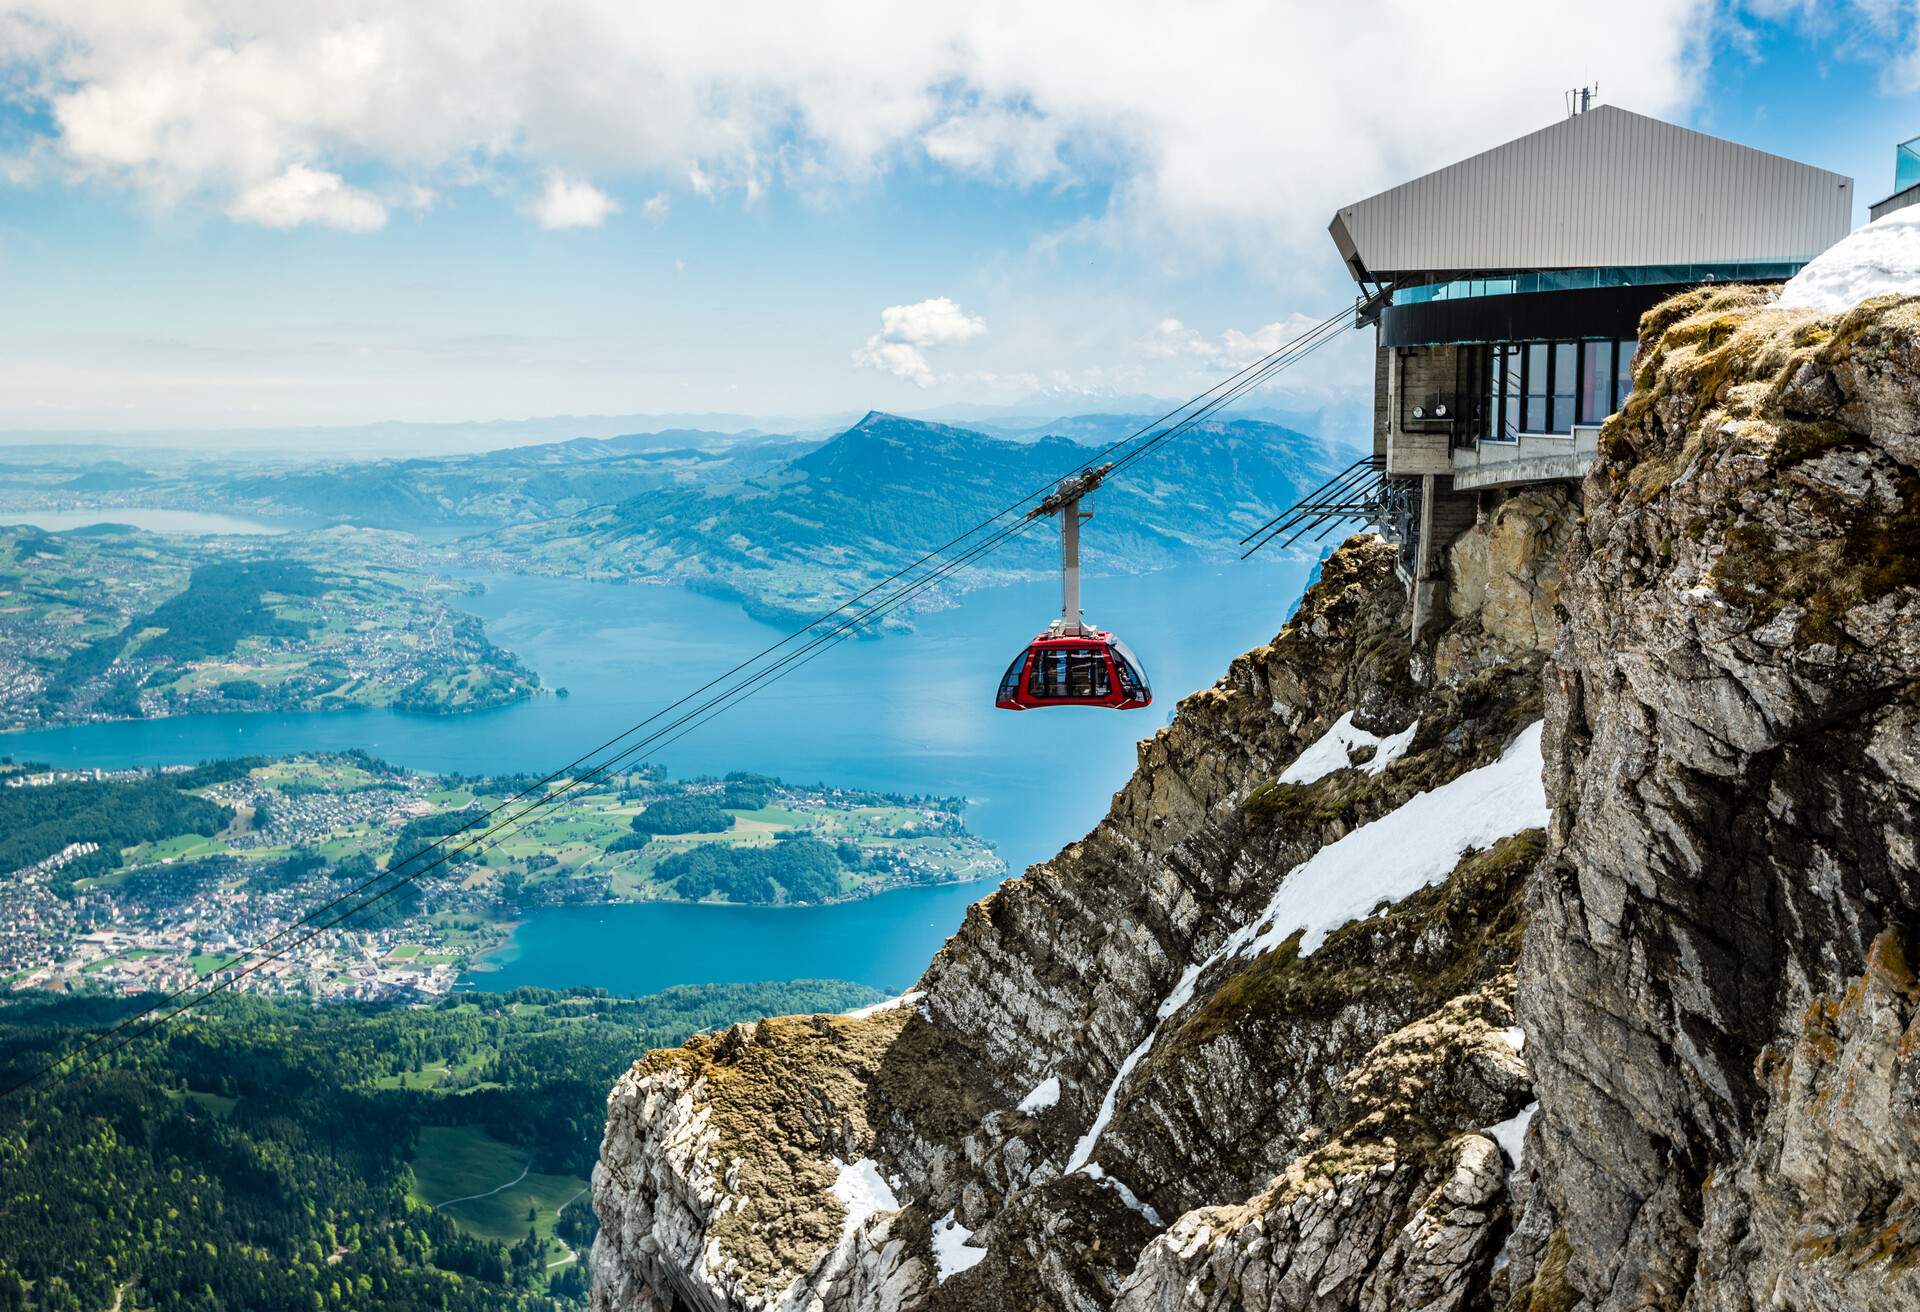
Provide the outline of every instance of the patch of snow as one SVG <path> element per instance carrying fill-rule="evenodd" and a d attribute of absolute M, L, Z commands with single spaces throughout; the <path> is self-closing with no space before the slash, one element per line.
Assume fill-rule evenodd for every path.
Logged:
<path fill-rule="evenodd" d="M 1320 739 L 1304 750 L 1279 778 L 1278 782 L 1285 784 L 1310 784 L 1337 770 L 1350 767 L 1350 753 L 1362 747 L 1372 747 L 1376 749 L 1373 757 L 1359 768 L 1371 775 L 1377 775 L 1406 752 L 1418 727 L 1418 720 L 1397 734 L 1382 738 L 1353 725 L 1350 711 L 1341 716 Z"/>
<path fill-rule="evenodd" d="M 1155 1025 L 1123 1062 L 1106 1090 L 1094 1121 L 1076 1144 L 1065 1168 L 1069 1174 L 1088 1167 L 1098 1139 L 1113 1115 L 1119 1089 L 1138 1063 L 1152 1047 L 1159 1023 L 1190 1001 L 1203 965 L 1189 965 L 1173 990 L 1157 1009 Z"/>
<path fill-rule="evenodd" d="M 1501 1038 L 1517 1053 L 1524 1052 L 1526 1037 L 1524 1029 L 1518 1026 L 1514 1026 L 1501 1031 Z"/>
<path fill-rule="evenodd" d="M 924 995 L 924 991 L 912 991 L 902 995 L 848 1011 L 839 1014 L 845 1019 L 865 1019 L 888 1010 L 917 1003 Z"/>
<path fill-rule="evenodd" d="M 1857 229 L 1809 263 L 1785 285 L 1777 303 L 1782 308 L 1808 309 L 1830 313 L 1845 312 L 1869 297 L 1891 294 L 1920 295 L 1920 208 L 1907 208 Z"/>
<path fill-rule="evenodd" d="M 1034 1087 L 1017 1106 L 1016 1110 L 1025 1114 L 1031 1114 L 1052 1108 L 1058 1103 L 1061 1093 L 1061 1085 L 1057 1076 L 1049 1076 Z"/>
<path fill-rule="evenodd" d="M 1299 955 L 1311 955 L 1334 929 L 1369 915 L 1380 903 L 1398 901 L 1445 878 L 1468 849 L 1481 849 L 1523 830 L 1547 825 L 1549 818 L 1542 779 L 1541 725 L 1538 721 L 1520 733 L 1497 760 L 1414 797 L 1396 809 L 1324 847 L 1282 879 L 1264 914 L 1230 938 L 1221 951 L 1254 956 L 1278 945 L 1296 931 L 1304 931 Z"/>
<path fill-rule="evenodd" d="M 1110 1176 L 1097 1164 L 1090 1163 L 1082 1168 L 1084 1174 L 1113 1190 L 1129 1208 L 1141 1216 L 1157 1229 L 1165 1228 L 1163 1221 L 1153 1208 L 1139 1199 L 1127 1185 L 1116 1177 Z"/>
<path fill-rule="evenodd" d="M 1528 1125 L 1538 1110 L 1539 1105 L 1537 1101 L 1528 1105 L 1513 1117 L 1486 1128 L 1486 1132 L 1499 1144 L 1516 1169 L 1521 1165 L 1524 1153 L 1524 1138 Z"/>
<path fill-rule="evenodd" d="M 1542 778 L 1541 722 L 1536 722 L 1518 734 L 1497 760 L 1411 799 L 1383 817 L 1349 833 L 1286 874 L 1264 912 L 1234 933 L 1205 962 L 1190 964 L 1157 1010 L 1154 1027 L 1124 1060 L 1106 1090 L 1094 1121 L 1080 1138 L 1066 1164 L 1065 1173 L 1083 1172 L 1097 1179 L 1108 1178 L 1092 1160 L 1100 1136 L 1112 1119 L 1119 1089 L 1154 1045 L 1160 1023 L 1191 1002 L 1199 978 L 1220 961 L 1232 955 L 1259 955 L 1302 928 L 1301 957 L 1317 949 L 1333 929 L 1369 915 L 1379 903 L 1397 901 L 1447 877 L 1464 851 L 1484 847 L 1528 828 L 1544 827 L 1549 820 Z"/>
<path fill-rule="evenodd" d="M 936 1264 L 936 1281 L 941 1284 L 950 1277 L 974 1266 L 986 1256 L 986 1248 L 969 1245 L 973 1233 L 957 1222 L 955 1211 L 951 1210 L 932 1226 L 934 1255 Z"/>
<path fill-rule="evenodd" d="M 851 1164 L 835 1159 L 836 1177 L 829 1191 L 845 1208 L 848 1213 L 841 1232 L 844 1239 L 870 1216 L 878 1212 L 899 1210 L 900 1205 L 874 1160 L 862 1157 Z"/>

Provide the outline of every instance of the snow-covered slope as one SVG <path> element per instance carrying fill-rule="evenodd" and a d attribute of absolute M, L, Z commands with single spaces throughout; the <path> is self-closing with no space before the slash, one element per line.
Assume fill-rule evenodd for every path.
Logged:
<path fill-rule="evenodd" d="M 1784 286 L 1777 304 L 1781 308 L 1804 309 L 1830 313 L 1844 312 L 1872 296 L 1920 294 L 1920 207 L 1909 207 L 1861 227 L 1810 262 Z"/>

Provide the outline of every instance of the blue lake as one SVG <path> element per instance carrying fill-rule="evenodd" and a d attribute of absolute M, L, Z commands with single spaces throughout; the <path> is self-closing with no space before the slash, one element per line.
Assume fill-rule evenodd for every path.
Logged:
<path fill-rule="evenodd" d="M 517 928 L 511 945 L 466 977 L 477 988 L 503 991 L 522 986 L 590 985 L 625 994 L 644 994 L 685 982 L 746 982 L 792 978 L 834 978 L 858 981 L 894 994 L 905 990 L 926 969 L 929 959 L 960 922 L 967 907 L 993 888 L 983 882 L 899 890 L 861 901 L 826 907 L 761 908 L 662 903 L 621 904 L 544 910 Z"/>
<path fill-rule="evenodd" d="M 1157 702 L 1142 712 L 1069 709 L 1017 715 L 992 709 L 993 687 L 1014 652 L 1058 611 L 1057 583 L 1048 581 L 969 592 L 952 608 L 919 616 L 915 634 L 843 643 L 668 747 L 659 758 L 676 776 L 750 769 L 792 780 L 969 797 L 968 823 L 1017 871 L 1086 833 L 1134 767 L 1136 741 L 1165 723 L 1179 697 L 1216 680 L 1233 655 L 1273 637 L 1301 591 L 1310 559 L 1255 560 L 1244 564 L 1193 566 L 1137 577 L 1088 580 L 1087 615 L 1123 636 L 1147 665 Z M 378 711 L 204 715 L 0 735 L 0 752 L 65 766 L 155 765 L 243 754 L 360 748 L 405 767 L 468 773 L 551 769 L 587 751 L 781 636 L 729 603 L 671 588 L 500 576 L 462 604 L 485 620 L 489 635 L 569 694 L 451 718 Z M 668 984 L 831 976 L 894 986 L 914 977 L 985 886 L 908 891 L 815 911 L 643 905 L 538 911 L 523 923 L 504 969 L 475 977 L 480 983 L 599 984 L 626 993 Z"/>

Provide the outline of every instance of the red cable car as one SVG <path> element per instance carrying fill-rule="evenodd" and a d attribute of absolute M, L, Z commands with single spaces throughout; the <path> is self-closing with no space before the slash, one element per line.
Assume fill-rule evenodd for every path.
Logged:
<path fill-rule="evenodd" d="M 1101 707 L 1120 710 L 1141 709 L 1151 704 L 1152 694 L 1140 662 L 1119 638 L 1084 624 L 1079 605 L 1079 526 L 1093 514 L 1080 511 L 1080 499 L 1092 493 L 1112 466 L 1108 464 L 1066 482 L 1029 514 L 1028 519 L 1058 513 L 1061 518 L 1063 614 L 1033 640 L 1010 664 L 1000 683 L 995 704 L 999 709 L 1024 710 L 1069 706 Z"/>

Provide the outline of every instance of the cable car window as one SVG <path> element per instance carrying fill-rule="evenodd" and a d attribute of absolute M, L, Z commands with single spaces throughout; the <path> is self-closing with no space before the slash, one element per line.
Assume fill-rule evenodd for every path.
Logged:
<path fill-rule="evenodd" d="M 1013 661 L 1006 671 L 1000 684 L 997 696 L 998 701 L 1010 701 L 1018 696 L 1020 678 L 1026 661 L 1027 653 L 1023 650 Z"/>
<path fill-rule="evenodd" d="M 1111 649 L 1115 657 L 1120 679 L 1129 692 L 1146 694 L 1151 692 L 1139 660 L 1123 643 L 1116 639 L 1111 644 Z"/>
<path fill-rule="evenodd" d="M 1028 679 L 1028 694 L 1034 698 L 1053 699 L 1099 698 L 1109 695 L 1111 686 L 1105 654 L 1100 648 L 1055 648 L 1036 651 Z"/>

